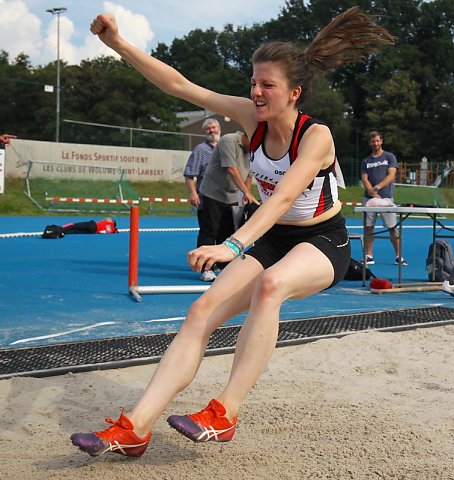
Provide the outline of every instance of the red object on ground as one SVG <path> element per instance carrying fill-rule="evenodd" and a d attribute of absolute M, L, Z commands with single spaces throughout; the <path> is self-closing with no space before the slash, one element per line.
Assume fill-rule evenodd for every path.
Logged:
<path fill-rule="evenodd" d="M 370 282 L 370 288 L 377 289 L 389 289 L 393 288 L 393 285 L 389 280 L 377 278 L 372 278 Z"/>

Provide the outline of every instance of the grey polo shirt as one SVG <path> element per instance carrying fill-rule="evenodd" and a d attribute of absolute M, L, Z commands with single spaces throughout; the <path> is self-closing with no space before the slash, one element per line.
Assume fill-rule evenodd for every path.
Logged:
<path fill-rule="evenodd" d="M 241 132 L 237 132 L 223 135 L 215 148 L 214 148 L 211 159 L 206 170 L 200 190 L 203 195 L 223 203 L 230 204 L 238 204 L 238 195 L 239 189 L 232 177 L 227 171 L 227 168 L 233 166 L 238 168 L 241 176 L 244 181 L 250 176 L 250 159 L 249 152 L 244 150 L 241 141 Z"/>

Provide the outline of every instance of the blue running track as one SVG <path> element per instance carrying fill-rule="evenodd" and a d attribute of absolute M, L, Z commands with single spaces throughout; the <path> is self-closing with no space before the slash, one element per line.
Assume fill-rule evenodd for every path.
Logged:
<path fill-rule="evenodd" d="M 42 240 L 39 235 L 47 224 L 75 221 L 75 217 L 0 217 L 0 251 L 1 265 L 0 288 L 0 348 L 13 348 L 83 340 L 166 332 L 177 330 L 189 306 L 198 294 L 146 295 L 139 304 L 128 294 L 128 263 L 129 235 L 125 230 L 117 235 L 72 235 L 56 240 Z M 186 262 L 186 252 L 195 246 L 196 234 L 196 218 L 161 218 L 145 217 L 140 220 L 140 229 L 169 229 L 169 231 L 147 231 L 139 234 L 139 285 L 202 285 L 198 274 L 190 270 Z M 287 302 L 282 306 L 281 319 L 292 319 L 427 306 L 439 306 L 454 307 L 454 298 L 443 292 L 420 292 L 374 295 L 358 281 L 343 281 L 334 288 L 305 300 Z M 425 220 L 406 220 L 405 225 L 403 252 L 410 265 L 404 269 L 404 282 L 426 281 L 425 263 L 428 247 L 431 242 L 431 224 Z M 376 276 L 397 282 L 397 270 L 390 241 L 375 241 L 375 257 L 377 264 L 370 268 Z M 361 233 L 360 219 L 348 219 L 348 225 L 352 232 Z M 129 218 L 117 217 L 119 230 L 129 229 Z M 359 241 L 352 241 L 353 258 L 361 259 Z M 245 320 L 243 315 L 230 320 L 229 324 L 240 324 Z M 76 221 L 88 220 L 92 217 L 77 217 Z M 447 225 L 454 229 L 454 221 L 447 221 Z"/>

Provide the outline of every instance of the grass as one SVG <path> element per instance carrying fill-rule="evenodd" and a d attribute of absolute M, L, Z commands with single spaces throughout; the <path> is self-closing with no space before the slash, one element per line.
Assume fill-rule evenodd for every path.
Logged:
<path fill-rule="evenodd" d="M 49 211 L 50 202 L 44 200 L 47 192 L 50 196 L 58 196 L 98 198 L 116 198 L 114 193 L 118 190 L 114 182 L 83 182 L 73 181 L 69 187 L 63 181 L 51 191 L 45 192 L 46 187 L 38 183 L 31 185 L 32 195 L 43 208 L 38 207 L 24 194 L 24 179 L 5 179 L 4 195 L 0 195 L 0 215 L 5 216 L 9 215 L 16 216 L 32 216 L 67 215 L 68 212 Z M 155 182 L 136 182 L 128 184 L 124 196 L 129 199 L 136 199 L 140 197 L 188 198 L 186 186 L 183 182 L 170 182 L 159 181 Z M 141 215 L 151 214 L 155 216 L 190 216 L 194 214 L 190 205 L 186 203 L 157 203 L 149 204 L 145 202 L 140 203 Z M 115 210 L 115 215 L 129 215 L 129 210 L 125 206 L 123 213 L 118 211 L 119 206 L 110 207 Z M 84 208 L 89 208 L 91 213 L 96 212 L 97 204 L 86 204 Z M 79 211 L 72 211 L 70 214 L 86 216 L 88 211 L 80 209 Z M 78 205 L 72 204 L 64 204 L 66 208 L 76 209 Z M 99 207 L 98 213 L 109 213 L 104 211 L 107 207 L 103 205 Z"/>
<path fill-rule="evenodd" d="M 24 193 L 24 179 L 6 179 L 4 193 L 0 195 L 0 216 L 48 216 L 52 213 L 47 209 L 48 204 L 39 198 L 40 203 L 46 206 L 46 209 L 41 209 L 32 202 Z M 133 195 L 137 198 L 142 197 L 183 198 L 188 197 L 186 186 L 183 182 L 172 182 L 159 181 L 155 182 L 131 182 L 127 189 L 129 195 Z M 140 202 L 141 215 L 166 216 L 191 216 L 196 214 L 188 203 L 152 203 Z M 353 186 L 346 189 L 340 189 L 340 201 L 345 202 L 361 202 L 363 197 L 363 187 Z M 106 198 L 99 195 L 93 195 L 93 191 L 87 192 L 87 182 L 79 182 L 73 181 L 70 189 L 64 186 L 67 193 L 61 193 L 60 196 L 67 195 L 82 196 L 86 195 L 97 198 Z M 440 194 L 446 206 L 454 206 L 454 189 L 442 188 Z M 354 213 L 354 206 L 344 206 L 343 212 L 346 217 L 360 216 Z M 108 186 L 93 182 L 99 191 L 112 191 L 112 185 Z M 75 215 L 87 215 L 87 211 L 70 212 Z M 124 215 L 129 215 L 128 209 L 124 208 Z M 254 187 L 256 197 L 259 198 L 255 187 Z M 58 215 L 58 211 L 51 214 Z M 61 213 L 67 216 L 67 212 Z M 114 215 L 120 215 L 116 211 Z"/>

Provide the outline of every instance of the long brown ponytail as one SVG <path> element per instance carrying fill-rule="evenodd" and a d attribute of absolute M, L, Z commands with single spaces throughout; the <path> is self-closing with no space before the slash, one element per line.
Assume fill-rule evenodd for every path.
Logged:
<path fill-rule="evenodd" d="M 315 76 L 322 75 L 342 65 L 361 62 L 370 54 L 377 51 L 377 46 L 394 43 L 395 39 L 385 28 L 377 25 L 371 17 L 359 11 L 357 7 L 353 7 L 334 18 L 328 25 L 321 30 L 307 48 L 303 50 L 291 42 L 271 42 L 263 45 L 256 50 L 252 59 L 253 64 L 265 62 L 277 62 L 285 67 L 289 83 L 292 88 L 298 85 L 302 86 L 302 93 L 298 101 L 299 106 L 310 97 L 312 82 Z"/>

